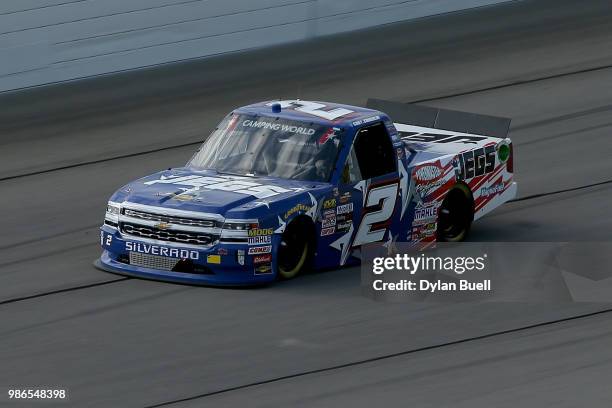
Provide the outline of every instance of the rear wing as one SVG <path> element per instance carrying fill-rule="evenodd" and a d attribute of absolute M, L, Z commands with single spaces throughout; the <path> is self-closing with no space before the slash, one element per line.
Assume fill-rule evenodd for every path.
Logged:
<path fill-rule="evenodd" d="M 394 122 L 402 124 L 465 133 L 490 136 L 500 138 L 506 138 L 509 132 L 511 119 L 444 109 L 413 104 L 408 104 L 377 99 L 368 99 L 366 107 L 386 113 Z"/>

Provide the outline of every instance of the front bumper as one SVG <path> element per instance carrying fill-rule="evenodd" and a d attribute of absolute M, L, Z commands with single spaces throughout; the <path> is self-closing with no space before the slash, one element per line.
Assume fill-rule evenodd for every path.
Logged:
<path fill-rule="evenodd" d="M 225 244 L 221 243 L 210 247 L 200 247 L 189 245 L 174 244 L 170 242 L 146 240 L 122 236 L 115 228 L 103 225 L 100 230 L 100 241 L 103 251 L 101 257 L 93 263 L 98 268 L 108 272 L 135 277 L 180 283 L 219 286 L 250 286 L 268 283 L 276 279 L 276 271 L 275 258 L 272 254 L 276 244 L 274 237 L 271 244 L 272 252 L 265 254 L 249 255 L 249 244 Z M 173 270 L 157 269 L 131 263 L 135 253 L 140 257 L 153 257 L 157 260 L 177 260 L 182 263 Z M 166 253 L 176 257 L 164 257 Z M 239 263 L 240 258 L 244 259 L 243 264 Z"/>

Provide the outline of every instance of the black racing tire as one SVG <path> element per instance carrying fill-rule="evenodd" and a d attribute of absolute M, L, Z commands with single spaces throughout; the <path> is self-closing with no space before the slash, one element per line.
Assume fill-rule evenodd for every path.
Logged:
<path fill-rule="evenodd" d="M 468 237 L 474 217 L 474 204 L 472 194 L 468 186 L 462 183 L 458 183 L 449 190 L 440 207 L 438 215 L 437 240 L 444 242 L 458 242 L 463 241 Z"/>
<path fill-rule="evenodd" d="M 314 245 L 312 237 L 314 226 L 311 226 L 310 220 L 297 219 L 288 225 L 282 235 L 277 254 L 277 265 L 278 277 L 284 280 L 294 278 L 310 266 Z"/>

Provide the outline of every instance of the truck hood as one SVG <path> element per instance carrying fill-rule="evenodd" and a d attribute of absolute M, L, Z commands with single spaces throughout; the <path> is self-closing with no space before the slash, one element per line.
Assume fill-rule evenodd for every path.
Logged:
<path fill-rule="evenodd" d="M 270 204 L 328 184 L 322 183 L 289 180 L 267 177 L 252 177 L 233 175 L 207 170 L 200 171 L 188 168 L 181 168 L 159 172 L 132 182 L 121 189 L 113 195 L 112 201 L 126 202 L 183 210 L 204 212 L 224 215 L 231 210 L 247 210 L 256 206 L 260 203 Z"/>

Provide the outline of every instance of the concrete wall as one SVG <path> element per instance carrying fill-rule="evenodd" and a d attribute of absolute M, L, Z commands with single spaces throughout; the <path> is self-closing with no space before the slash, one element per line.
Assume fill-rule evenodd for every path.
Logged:
<path fill-rule="evenodd" d="M 5 91 L 109 73 L 298 40 L 409 19 L 508 1 L 503 0 L 222 0 L 0 0 L 0 91 Z"/>

